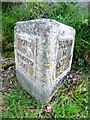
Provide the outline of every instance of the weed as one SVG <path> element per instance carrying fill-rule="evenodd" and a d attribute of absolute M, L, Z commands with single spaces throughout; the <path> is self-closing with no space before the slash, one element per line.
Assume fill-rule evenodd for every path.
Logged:
<path fill-rule="evenodd" d="M 40 102 L 36 100 L 32 97 L 29 96 L 28 98 L 28 96 L 23 89 L 19 86 L 14 90 L 13 90 L 9 93 L 8 94 L 5 98 L 5 105 L 7 105 L 7 109 L 6 107 L 5 111 L 3 111 L 2 117 L 7 118 L 25 118 L 32 117 L 30 118 L 35 117 L 36 117 L 40 109 Z"/>

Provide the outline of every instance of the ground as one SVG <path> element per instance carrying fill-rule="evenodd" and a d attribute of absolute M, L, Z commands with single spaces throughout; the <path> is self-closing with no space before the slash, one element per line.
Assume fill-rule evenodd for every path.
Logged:
<path fill-rule="evenodd" d="M 17 80 L 15 73 L 15 67 L 14 58 L 6 58 L 2 57 L 4 58 L 0 58 L 0 62 L 2 63 L 2 88 L 0 88 L 0 92 L 2 92 L 2 97 L 3 101 L 1 106 L 2 110 L 2 114 L 0 114 L 2 117 L 3 118 L 87 118 L 88 116 L 88 81 L 90 78 L 89 73 L 89 69 L 82 70 L 82 68 L 76 68 L 78 69 L 72 68 L 72 69 L 69 75 L 67 75 L 67 78 L 65 82 L 60 87 L 58 91 L 53 97 L 51 101 L 47 104 L 45 105 L 41 105 L 40 102 L 33 97 L 31 96 L 22 88 Z"/>

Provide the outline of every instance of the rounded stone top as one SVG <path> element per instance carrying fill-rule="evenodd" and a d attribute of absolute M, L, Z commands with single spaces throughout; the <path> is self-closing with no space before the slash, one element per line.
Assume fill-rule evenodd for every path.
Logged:
<path fill-rule="evenodd" d="M 53 23 L 51 22 L 56 23 L 54 22 L 58 23 L 60 23 L 52 19 L 40 18 L 42 19 L 37 19 L 25 21 L 20 21 L 15 24 L 17 24 L 30 22 L 40 22 L 38 23 L 43 22 L 48 23 L 46 22 Z"/>
<path fill-rule="evenodd" d="M 43 18 L 41 19 L 37 19 L 25 21 L 21 21 L 17 22 L 14 28 L 14 33 L 22 33 L 20 32 L 24 33 L 36 35 L 41 36 L 56 36 L 56 34 L 62 34 L 62 36 L 66 35 L 66 33 L 68 37 L 69 36 L 73 35 L 71 36 L 75 35 L 75 30 L 74 28 L 64 24 L 52 19 L 47 19 Z"/>
<path fill-rule="evenodd" d="M 66 26 L 66 27 L 71 29 L 74 30 L 74 28 L 59 22 L 53 19 L 52 19 L 40 18 L 42 19 L 37 19 L 25 21 L 20 21 L 16 23 L 16 25 L 25 24 L 25 23 L 28 24 L 34 23 L 41 24 L 43 23 L 48 25 L 49 26 L 54 26 L 52 25 L 57 26 L 58 26 L 58 27 L 63 25 Z"/>

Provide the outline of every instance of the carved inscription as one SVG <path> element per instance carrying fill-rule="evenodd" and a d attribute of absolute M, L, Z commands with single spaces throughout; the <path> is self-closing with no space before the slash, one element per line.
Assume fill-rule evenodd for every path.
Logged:
<path fill-rule="evenodd" d="M 26 34 L 18 34 L 17 37 L 17 50 L 18 50 L 31 59 L 34 59 L 34 56 L 35 44 L 34 40 L 28 35 Z"/>
<path fill-rule="evenodd" d="M 31 76 L 34 76 L 34 58 L 35 44 L 33 39 L 32 38 L 31 39 L 29 35 L 25 33 L 26 34 L 18 34 L 17 37 L 16 51 L 17 57 L 17 66 L 18 64 L 22 71 L 23 71 L 27 74 Z"/>
<path fill-rule="evenodd" d="M 60 77 L 60 73 L 61 74 L 66 70 L 69 68 L 71 56 L 72 40 L 71 38 L 71 40 L 69 39 L 65 40 L 61 40 L 59 41 L 58 39 L 58 44 L 59 42 L 58 47 L 57 55 L 57 59 L 56 62 L 57 60 L 56 69 L 56 79 L 59 75 Z"/>

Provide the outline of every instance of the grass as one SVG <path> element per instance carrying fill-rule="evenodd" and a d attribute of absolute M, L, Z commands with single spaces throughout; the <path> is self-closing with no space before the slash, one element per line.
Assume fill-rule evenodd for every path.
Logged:
<path fill-rule="evenodd" d="M 4 98 L 4 102 L 5 102 L 4 108 L 2 112 L 2 118 L 53 118 L 51 119 L 58 118 L 87 118 L 88 116 L 88 81 L 90 78 L 89 72 L 88 74 L 79 75 L 76 81 L 72 83 L 69 81 L 73 80 L 71 78 L 67 79 L 65 83 L 60 88 L 53 98 L 51 102 L 46 105 L 41 106 L 40 102 L 33 97 L 32 97 L 25 92 L 20 85 L 19 85 L 9 92 L 8 93 Z M 48 107 L 52 108 L 51 109 L 48 113 L 47 108 Z M 12 78 L 17 81 L 15 76 L 15 78 Z"/>
<path fill-rule="evenodd" d="M 8 106 L 5 111 L 3 115 L 5 118 L 12 118 L 16 117 L 17 118 L 21 118 L 26 117 L 24 118 L 32 117 L 30 118 L 37 116 L 40 106 L 40 103 L 33 98 L 31 97 L 32 98 L 27 98 L 27 97 L 24 92 L 23 89 L 19 88 L 19 89 L 14 90 L 9 93 L 6 97 L 5 99 L 6 103 L 7 107 Z"/>
<path fill-rule="evenodd" d="M 57 95 L 55 102 L 56 100 L 56 105 L 55 103 L 54 108 L 56 115 L 56 117 L 61 118 L 61 117 L 68 118 L 76 118 L 81 117 L 79 118 L 84 118 L 88 115 L 87 110 L 87 102 L 88 104 L 87 100 L 88 101 L 87 95 L 88 97 L 88 93 L 82 94 L 81 93 L 81 92 L 84 86 L 86 89 L 85 84 L 86 81 L 83 81 L 81 85 L 76 88 L 77 89 L 73 91 L 73 87 L 71 91 L 70 89 L 70 92 L 66 94 L 64 94 L 65 90 L 65 89 Z"/>

